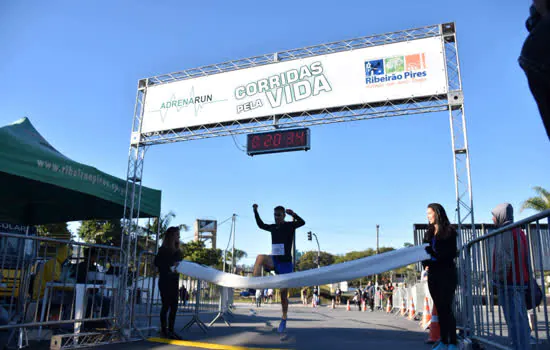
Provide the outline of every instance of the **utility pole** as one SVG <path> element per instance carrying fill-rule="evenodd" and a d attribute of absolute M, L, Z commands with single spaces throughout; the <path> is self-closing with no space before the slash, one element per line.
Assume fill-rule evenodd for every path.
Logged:
<path fill-rule="evenodd" d="M 376 255 L 380 254 L 379 253 L 379 226 L 377 223 L 376 228 Z M 375 286 L 378 286 L 378 274 L 376 274 L 375 277 Z"/>

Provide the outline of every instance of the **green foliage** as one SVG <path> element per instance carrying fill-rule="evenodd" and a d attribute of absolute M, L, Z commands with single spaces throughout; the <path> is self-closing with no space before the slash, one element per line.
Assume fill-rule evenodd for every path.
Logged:
<path fill-rule="evenodd" d="M 222 252 L 220 249 L 216 249 L 206 248 L 204 242 L 200 241 L 193 241 L 186 243 L 182 244 L 181 248 L 183 253 L 184 259 L 208 266 L 218 266 L 221 264 Z"/>
<path fill-rule="evenodd" d="M 247 257 L 248 256 L 246 252 L 235 248 L 235 266 L 237 266 L 238 262 L 243 258 Z M 227 253 L 226 260 L 227 265 L 230 266 L 232 265 L 232 252 L 230 249 Z"/>
<path fill-rule="evenodd" d="M 522 205 L 521 210 L 522 211 L 525 209 L 531 209 L 540 212 L 550 209 L 550 192 L 540 186 L 536 186 L 532 188 L 536 192 L 537 196 L 528 198 Z"/>
<path fill-rule="evenodd" d="M 160 221 L 160 227 L 159 224 L 159 218 L 155 218 L 147 223 L 143 228 L 146 231 L 150 233 L 148 234 L 153 234 L 157 232 L 157 228 L 159 230 L 161 240 L 163 235 L 166 231 L 171 225 L 172 220 L 177 216 L 173 211 L 169 211 L 169 212 L 165 214 L 161 214 Z M 182 231 L 188 231 L 189 227 L 185 224 L 176 225 Z"/>
<path fill-rule="evenodd" d="M 122 229 L 120 220 L 87 220 L 81 222 L 81 225 L 78 229 L 78 236 L 83 240 L 88 243 L 103 244 L 107 245 L 120 246 Z"/>
<path fill-rule="evenodd" d="M 376 249 L 371 248 L 361 251 L 355 251 L 349 252 L 344 255 L 338 255 L 335 259 L 335 263 L 340 263 L 354 260 L 375 255 L 376 255 Z M 376 276 L 365 276 L 365 277 L 350 281 L 348 281 L 349 285 L 353 287 L 366 284 L 370 281 L 374 281 Z M 379 252 L 380 254 L 391 251 L 396 250 L 391 247 L 380 247 Z M 379 275 L 379 280 L 387 279 L 389 280 L 390 276 L 390 272 L 386 272 Z"/>
<path fill-rule="evenodd" d="M 302 271 L 317 268 L 317 251 L 309 251 L 302 254 L 300 258 L 296 264 L 296 271 Z M 320 254 L 320 266 L 326 266 L 334 264 L 335 256 L 329 253 L 321 251 Z"/>
<path fill-rule="evenodd" d="M 72 232 L 68 228 L 67 223 L 56 223 L 54 224 L 38 225 L 37 228 L 38 235 L 44 237 L 63 239 L 69 240 L 72 239 Z"/>
<path fill-rule="evenodd" d="M 376 250 L 372 248 L 369 248 L 369 249 L 361 251 L 355 251 L 349 252 L 344 255 L 340 255 L 336 256 L 335 261 L 335 263 L 339 263 L 347 261 L 350 261 L 374 255 L 376 255 Z M 387 252 L 395 250 L 394 248 L 390 247 L 380 247 L 379 249 L 379 253 L 381 254 Z"/>

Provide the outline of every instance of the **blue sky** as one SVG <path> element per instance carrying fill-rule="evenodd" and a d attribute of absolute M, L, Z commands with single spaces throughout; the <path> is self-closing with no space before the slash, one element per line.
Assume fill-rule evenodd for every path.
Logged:
<path fill-rule="evenodd" d="M 115 176 L 125 177 L 131 124 L 137 81 L 146 77 L 261 54 L 385 32 L 455 21 L 457 28 L 471 159 L 476 222 L 490 222 L 490 209 L 506 200 L 519 209 L 520 202 L 532 194 L 531 186 L 550 187 L 550 146 L 517 59 L 526 32 L 524 25 L 530 1 L 397 1 L 377 2 L 375 8 L 366 1 L 341 1 L 336 3 L 319 1 L 235 2 L 215 1 L 165 1 L 147 2 L 113 1 L 76 2 L 0 1 L 0 125 L 5 125 L 26 115 L 47 140 L 70 158 L 92 165 Z M 312 127 L 312 151 L 250 157 L 238 150 L 230 137 L 156 146 L 148 150 L 145 161 L 144 184 L 163 190 L 163 208 L 177 213 L 176 223 L 192 224 L 195 218 L 214 218 L 221 221 L 237 213 L 237 247 L 250 253 L 245 263 L 252 263 L 256 254 L 270 252 L 270 236 L 255 227 L 251 206 L 258 202 L 264 221 L 272 221 L 272 207 L 281 204 L 294 210 L 306 220 L 306 227 L 298 231 L 297 244 L 299 250 L 315 249 L 305 236 L 308 229 L 318 233 L 322 249 L 337 254 L 376 246 L 375 224 L 381 224 L 381 245 L 399 247 L 412 239 L 412 224 L 425 222 L 426 204 L 440 201 L 454 218 L 454 184 L 448 113 L 431 114 Z M 229 223 L 219 226 L 219 247 L 226 245 L 230 227 Z M 526 217 L 534 212 L 518 212 L 517 217 Z M 237 143 L 245 144 L 245 136 L 237 136 Z M 188 241 L 193 232 L 182 234 Z"/>

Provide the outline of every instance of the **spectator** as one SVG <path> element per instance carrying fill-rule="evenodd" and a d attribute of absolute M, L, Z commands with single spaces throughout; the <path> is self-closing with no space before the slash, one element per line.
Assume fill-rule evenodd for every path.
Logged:
<path fill-rule="evenodd" d="M 529 281 L 529 269 L 527 264 L 528 258 L 527 242 L 525 234 L 521 229 L 514 229 L 495 236 L 495 241 L 493 261 L 493 271 L 498 293 L 498 301 L 502 308 L 506 322 L 509 328 L 509 335 L 513 343 L 514 348 L 520 350 L 529 348 L 530 336 L 530 332 L 525 301 L 525 295 Z M 501 203 L 492 212 L 494 224 L 498 227 L 502 227 L 513 223 L 513 207 L 508 203 Z"/>
<path fill-rule="evenodd" d="M 180 299 L 182 302 L 185 307 L 189 298 L 189 294 L 185 286 L 183 284 L 180 289 Z"/>
<path fill-rule="evenodd" d="M 428 279 L 428 274 L 429 266 L 425 266 L 425 269 L 422 271 L 421 276 L 421 281 L 427 281 Z"/>
<path fill-rule="evenodd" d="M 457 254 L 457 233 L 451 226 L 445 210 L 440 204 L 434 203 L 428 205 L 427 214 L 429 225 L 423 241 L 430 244 L 426 247 L 426 251 L 432 258 L 422 263 L 429 268 L 428 287 L 439 316 L 440 332 L 441 342 L 433 349 L 438 350 L 448 349 L 453 350 L 457 349 L 456 321 L 453 310 L 453 304 L 457 282 L 457 273 L 455 261 Z"/>
<path fill-rule="evenodd" d="M 367 296 L 368 302 L 370 308 L 370 312 L 373 312 L 374 310 L 374 290 L 375 292 L 374 286 L 372 283 L 372 281 L 369 281 L 367 286 L 366 288 L 367 292 Z"/>
<path fill-rule="evenodd" d="M 257 307 L 261 307 L 262 297 L 262 290 L 259 288 L 257 288 L 255 293 L 256 305 Z"/>
<path fill-rule="evenodd" d="M 313 290 L 313 298 L 315 302 L 316 305 L 319 305 L 319 293 L 317 287 L 315 286 Z"/>
<path fill-rule="evenodd" d="M 385 283 L 382 288 L 382 302 L 383 304 L 380 306 L 384 307 L 384 304 L 385 302 L 386 304 L 389 297 L 389 288 L 388 283 Z"/>
<path fill-rule="evenodd" d="M 338 287 L 335 292 L 335 301 L 336 305 L 340 305 L 341 303 L 341 296 L 342 292 L 340 288 L 341 287 Z"/>
<path fill-rule="evenodd" d="M 354 293 L 353 301 L 358 307 L 359 311 L 361 310 L 360 305 L 361 292 L 360 288 L 357 288 Z"/>
<path fill-rule="evenodd" d="M 159 249 L 154 261 L 155 265 L 159 271 L 159 282 L 158 282 L 162 305 L 160 312 L 161 330 L 161 336 L 170 339 L 181 339 L 174 330 L 176 313 L 177 313 L 179 288 L 178 289 L 179 279 L 179 275 L 174 269 L 178 262 L 182 260 L 182 252 L 180 249 L 180 231 L 178 227 L 169 227 L 165 233 L 162 245 Z M 167 323 L 167 313 L 168 315 L 168 326 Z"/>
<path fill-rule="evenodd" d="M 530 15 L 526 24 L 529 34 L 524 43 L 519 60 L 520 65 L 526 74 L 530 89 L 536 102 L 548 136 L 550 139 L 550 32 L 550 0 L 534 0 L 530 10 Z"/>
<path fill-rule="evenodd" d="M 301 292 L 302 300 L 303 305 L 307 305 L 308 303 L 308 288 L 306 287 L 304 287 Z"/>
<path fill-rule="evenodd" d="M 89 275 L 89 271 L 95 273 L 99 272 L 101 268 L 98 264 L 98 259 L 99 251 L 96 247 L 85 248 L 83 255 L 83 261 L 77 264 L 73 277 L 76 278 L 77 283 L 85 284 L 86 283 L 91 284 L 97 282 L 101 280 L 101 278 L 98 278 L 96 274 L 93 274 L 93 276 Z"/>
<path fill-rule="evenodd" d="M 388 283 L 388 298 L 391 305 L 393 306 L 393 293 L 395 288 L 394 287 L 391 283 Z"/>
<path fill-rule="evenodd" d="M 362 299 L 363 307 L 366 308 L 368 304 L 368 294 L 367 287 L 366 285 L 362 292 Z"/>
<path fill-rule="evenodd" d="M 80 284 L 93 284 L 100 283 L 98 276 L 94 274 L 94 276 L 89 275 L 90 272 L 95 273 L 99 271 L 97 260 L 99 251 L 96 248 L 92 247 L 86 249 L 83 255 L 84 259 L 82 262 L 78 263 L 75 272 L 76 282 Z M 111 299 L 105 296 L 103 296 L 99 290 L 88 290 L 86 313 L 86 318 L 93 318 L 92 310 L 97 306 L 100 310 L 101 317 L 108 317 L 111 303 Z M 87 326 L 94 327 L 104 326 L 106 322 L 101 322 L 101 324 L 97 324 L 88 322 Z"/>

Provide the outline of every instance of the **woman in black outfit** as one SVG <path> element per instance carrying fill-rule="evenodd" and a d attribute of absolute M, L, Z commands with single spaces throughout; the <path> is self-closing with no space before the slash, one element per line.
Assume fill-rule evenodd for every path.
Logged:
<path fill-rule="evenodd" d="M 432 258 L 423 262 L 424 266 L 429 266 L 428 277 L 428 287 L 438 313 L 441 336 L 441 342 L 433 349 L 440 350 L 457 350 L 456 320 L 454 315 L 453 304 L 457 282 L 457 274 L 456 265 L 454 260 L 457 255 L 457 233 L 451 226 L 448 218 L 444 209 L 440 204 L 433 203 L 428 205 L 427 214 L 429 223 L 429 227 L 424 237 L 424 243 L 429 243 L 425 250 Z"/>
<path fill-rule="evenodd" d="M 172 269 L 178 262 L 182 260 L 182 253 L 180 249 L 180 231 L 178 227 L 169 227 L 165 233 L 162 245 L 159 249 L 154 262 L 159 271 L 159 289 L 162 303 L 162 307 L 160 312 L 161 330 L 161 336 L 170 339 L 181 339 L 174 331 L 176 313 L 178 308 L 179 280 L 179 274 Z M 167 314 L 169 310 L 168 323 L 167 328 Z"/>

